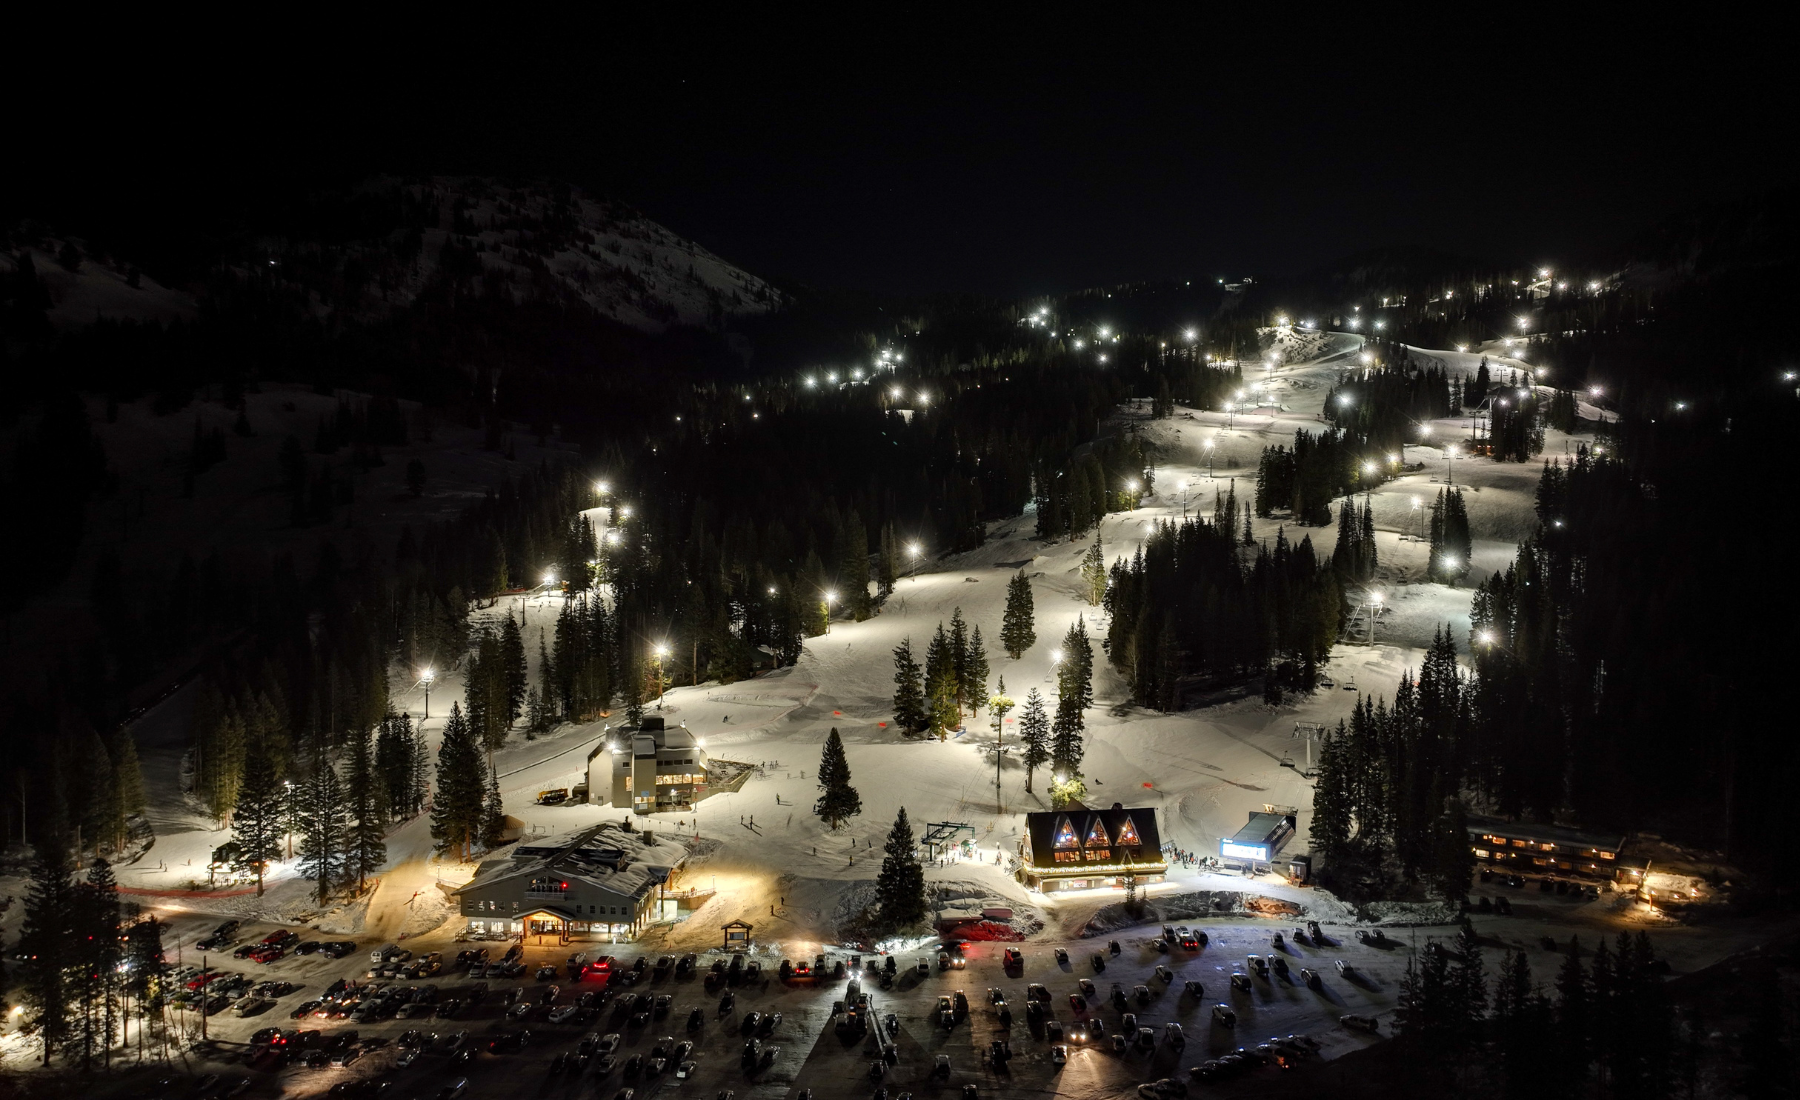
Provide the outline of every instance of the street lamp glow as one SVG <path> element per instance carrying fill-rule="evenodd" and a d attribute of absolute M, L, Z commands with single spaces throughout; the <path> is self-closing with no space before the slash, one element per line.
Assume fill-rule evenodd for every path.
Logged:
<path fill-rule="evenodd" d="M 619 535 L 617 531 L 608 531 L 606 538 L 609 544 L 617 545 L 619 541 Z"/>
<path fill-rule="evenodd" d="M 901 398 L 903 394 L 902 388 L 894 387 L 891 391 L 891 397 L 896 400 Z"/>
<path fill-rule="evenodd" d="M 831 383 L 837 383 L 837 376 L 835 372 L 828 372 L 827 377 L 827 381 Z"/>
<path fill-rule="evenodd" d="M 1400 461 L 1400 457 L 1395 454 L 1391 453 L 1387 456 L 1390 463 L 1397 463 Z"/>
<path fill-rule="evenodd" d="M 428 684 L 433 683 L 435 676 L 435 671 L 430 668 L 426 668 L 420 675 L 421 682 Z"/>
<path fill-rule="evenodd" d="M 807 388 L 815 388 L 817 383 L 815 378 L 811 376 L 807 376 L 804 381 Z"/>
<path fill-rule="evenodd" d="M 630 505 L 625 505 L 620 510 L 621 519 L 627 519 L 632 516 L 633 510 Z"/>
<path fill-rule="evenodd" d="M 1084 341 L 1078 339 L 1074 341 L 1073 346 L 1076 350 L 1081 350 L 1084 346 Z"/>
<path fill-rule="evenodd" d="M 918 401 L 921 406 L 929 406 L 931 398 L 928 393 L 921 392 L 918 396 Z"/>
<path fill-rule="evenodd" d="M 666 658 L 669 653 L 669 648 L 665 645 L 658 644 L 655 648 L 655 655 L 659 658 Z"/>
<path fill-rule="evenodd" d="M 1135 492 L 1139 490 L 1139 482 L 1136 480 L 1131 480 L 1127 482 L 1127 487 L 1130 491 Z"/>
<path fill-rule="evenodd" d="M 1195 330 L 1189 329 L 1184 332 L 1184 339 L 1191 342 L 1196 338 Z"/>
<path fill-rule="evenodd" d="M 1432 434 L 1432 425 L 1428 424 L 1423 424 L 1420 429 L 1421 436 L 1428 436 Z"/>
<path fill-rule="evenodd" d="M 606 495 L 609 491 L 609 483 L 603 480 L 596 482 L 595 486 L 596 492 L 601 495 Z"/>
<path fill-rule="evenodd" d="M 1216 441 L 1212 439 L 1207 439 L 1203 444 L 1206 449 L 1210 450 L 1215 447 Z"/>
<path fill-rule="evenodd" d="M 775 586 L 770 586 L 767 591 L 769 595 L 773 596 L 777 594 L 777 590 Z"/>
<path fill-rule="evenodd" d="M 1098 333 L 1101 338 L 1107 338 L 1110 334 L 1110 329 L 1104 326 L 1098 329 Z"/>
<path fill-rule="evenodd" d="M 1375 462 L 1369 461 L 1364 463 L 1363 468 L 1363 472 L 1366 474 L 1374 474 L 1377 468 Z"/>
<path fill-rule="evenodd" d="M 544 574 L 543 584 L 547 586 L 556 583 L 556 575 L 552 572 Z"/>
<path fill-rule="evenodd" d="M 1347 406 L 1351 404 L 1351 397 L 1347 394 L 1337 395 L 1337 401 L 1341 404 L 1339 405 Z"/>
<path fill-rule="evenodd" d="M 1366 365 L 1373 363 L 1374 357 L 1372 353 L 1365 351 L 1359 354 L 1360 361 Z"/>
<path fill-rule="evenodd" d="M 1477 636 L 1479 641 L 1484 644 L 1492 644 L 1494 641 L 1494 636 L 1492 632 L 1487 630 L 1483 630 Z"/>

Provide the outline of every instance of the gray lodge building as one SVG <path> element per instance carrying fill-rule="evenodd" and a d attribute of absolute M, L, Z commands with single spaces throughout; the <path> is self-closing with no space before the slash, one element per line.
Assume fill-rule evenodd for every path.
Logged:
<path fill-rule="evenodd" d="M 628 942 L 662 916 L 659 907 L 671 878 L 679 872 L 689 852 L 685 844 L 612 822 L 551 839 L 521 844 L 507 856 L 484 862 L 470 882 L 455 892 L 469 931 L 517 936 L 545 935 L 604 942 Z"/>

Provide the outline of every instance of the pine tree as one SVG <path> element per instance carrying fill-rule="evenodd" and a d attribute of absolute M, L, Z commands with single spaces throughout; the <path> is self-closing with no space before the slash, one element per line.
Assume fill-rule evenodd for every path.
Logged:
<path fill-rule="evenodd" d="M 259 743 L 250 748 L 232 817 L 233 836 L 241 852 L 240 858 L 256 871 L 258 897 L 263 895 L 267 863 L 280 857 L 284 823 L 284 793 L 266 747 Z"/>
<path fill-rule="evenodd" d="M 833 726 L 828 734 L 818 771 L 818 786 L 823 792 L 815 804 L 814 813 L 826 821 L 834 832 L 841 822 L 861 813 L 860 795 L 850 783 L 851 775 L 839 731 Z"/>
<path fill-rule="evenodd" d="M 1060 697 L 1053 725 L 1050 751 L 1050 761 L 1054 772 L 1068 779 L 1079 777 L 1085 748 L 1083 740 L 1084 724 L 1082 713 L 1076 695 Z"/>
<path fill-rule="evenodd" d="M 504 620 L 499 641 L 506 700 L 506 712 L 509 722 L 518 718 L 525 703 L 529 679 L 525 647 L 518 622 L 509 615 Z M 584 519 L 581 526 L 588 527 Z"/>
<path fill-rule="evenodd" d="M 897 583 L 900 564 L 899 549 L 891 523 L 883 523 L 880 534 L 877 569 L 877 581 L 880 594 L 884 598 L 893 591 Z"/>
<path fill-rule="evenodd" d="M 868 589 L 869 577 L 869 558 L 866 529 L 859 515 L 853 510 L 847 516 L 843 534 L 843 551 L 840 563 L 840 579 L 845 588 L 844 599 L 845 607 L 856 621 L 865 621 L 871 615 L 871 601 Z"/>
<path fill-rule="evenodd" d="M 481 827 L 484 798 L 484 759 L 457 704 L 453 704 L 451 715 L 446 723 L 438 752 L 436 792 L 431 812 L 431 832 L 441 852 L 454 853 L 457 859 L 467 862 Z"/>
<path fill-rule="evenodd" d="M 504 835 L 506 815 L 496 769 L 490 765 L 487 769 L 482 809 L 481 838 L 484 848 L 491 850 L 500 846 Z"/>
<path fill-rule="evenodd" d="M 961 614 L 960 607 L 956 607 L 953 611 L 948 638 L 949 648 L 949 666 L 952 678 L 959 719 L 970 698 L 969 669 L 969 638 L 967 625 Z"/>
<path fill-rule="evenodd" d="M 1034 602 L 1029 580 L 1021 569 L 1009 581 L 1001 637 L 1002 646 L 1011 658 L 1016 660 L 1035 643 L 1034 622 Z"/>
<path fill-rule="evenodd" d="M 921 921 L 926 913 L 925 879 L 922 867 L 917 858 L 915 838 L 905 808 L 901 806 L 884 847 L 884 858 L 875 883 L 876 899 L 882 926 L 889 932 L 901 930 Z"/>
<path fill-rule="evenodd" d="M 1032 791 L 1032 782 L 1034 771 L 1050 761 L 1050 723 L 1047 715 L 1044 701 L 1037 688 L 1033 687 L 1028 693 L 1019 721 L 1023 752 L 1022 761 L 1026 775 L 1025 789 L 1028 793 Z"/>
<path fill-rule="evenodd" d="M 96 1053 L 110 1050 L 117 1028 L 119 1008 L 117 997 L 121 951 L 119 939 L 120 915 L 116 882 L 108 862 L 97 858 L 91 863 L 85 881 L 74 891 L 77 908 L 74 965 L 77 1006 L 83 1021 L 78 1039 L 83 1067 L 88 1066 Z"/>
<path fill-rule="evenodd" d="M 367 877 L 375 872 L 386 859 L 384 815 L 380 811 L 377 793 L 381 784 L 376 768 L 369 732 L 365 729 L 359 729 L 349 734 L 346 783 L 346 810 L 349 821 L 346 836 L 346 877 L 354 877 L 359 895 L 366 885 Z"/>
<path fill-rule="evenodd" d="M 961 716 L 957 704 L 957 680 L 953 649 L 941 623 L 928 647 L 924 675 L 924 687 L 926 698 L 926 720 L 929 728 L 937 732 L 941 740 L 945 738 L 949 729 L 954 728 Z"/>
<path fill-rule="evenodd" d="M 1079 568 L 1083 583 L 1083 594 L 1091 606 L 1098 606 L 1104 600 L 1107 582 L 1107 571 L 1103 552 L 1101 535 L 1097 532 L 1094 542 L 1083 558 Z"/>
<path fill-rule="evenodd" d="M 314 882 L 316 902 L 323 905 L 333 886 L 344 880 L 348 860 L 347 845 L 349 817 L 343 785 L 335 768 L 321 750 L 315 750 L 312 772 L 299 786 L 298 830 L 301 837 L 298 868 L 302 876 Z"/>
<path fill-rule="evenodd" d="M 971 634 L 966 655 L 966 664 L 961 677 L 962 688 L 971 712 L 978 712 L 986 699 L 988 678 L 991 672 L 979 624 Z"/>
<path fill-rule="evenodd" d="M 1327 736 L 1321 749 L 1319 766 L 1314 789 L 1311 835 L 1313 847 L 1328 867 L 1348 855 L 1352 824 L 1349 778 L 1346 773 L 1345 723 L 1340 721 L 1337 731 Z"/>
<path fill-rule="evenodd" d="M 27 1022 L 38 1030 L 44 1065 L 70 1036 L 68 970 L 75 962 L 75 899 L 66 858 L 66 844 L 58 833 L 50 831 L 37 839 L 18 950 L 24 961 L 20 968 L 20 990 L 31 1011 Z"/>
<path fill-rule="evenodd" d="M 1092 682 L 1092 650 L 1082 617 L 1078 616 L 1076 622 L 1072 624 L 1063 641 L 1063 659 L 1057 667 L 1059 699 L 1072 698 L 1079 710 L 1093 705 Z"/>
<path fill-rule="evenodd" d="M 919 663 L 913 658 L 909 637 L 893 650 L 895 669 L 894 679 L 895 687 L 893 702 L 895 724 L 905 733 L 916 733 L 926 728 L 925 698 Z"/>

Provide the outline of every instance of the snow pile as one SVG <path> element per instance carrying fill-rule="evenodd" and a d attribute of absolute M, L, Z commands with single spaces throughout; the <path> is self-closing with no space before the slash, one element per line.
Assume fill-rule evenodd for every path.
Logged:
<path fill-rule="evenodd" d="M 1091 917 L 1079 934 L 1085 939 L 1147 922 L 1169 922 L 1211 917 L 1264 917 L 1281 920 L 1290 920 L 1308 915 L 1307 908 L 1293 900 L 1240 891 L 1214 891 L 1193 892 L 1141 900 L 1135 907 L 1129 908 L 1122 902 L 1104 906 Z"/>

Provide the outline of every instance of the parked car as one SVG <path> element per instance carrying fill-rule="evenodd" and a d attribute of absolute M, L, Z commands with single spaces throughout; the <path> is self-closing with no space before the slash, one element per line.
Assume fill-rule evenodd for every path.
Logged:
<path fill-rule="evenodd" d="M 1211 1016 L 1213 1023 L 1227 1029 L 1234 1029 L 1236 1025 L 1236 1013 L 1227 1005 L 1221 1003 L 1214 1006 Z"/>

